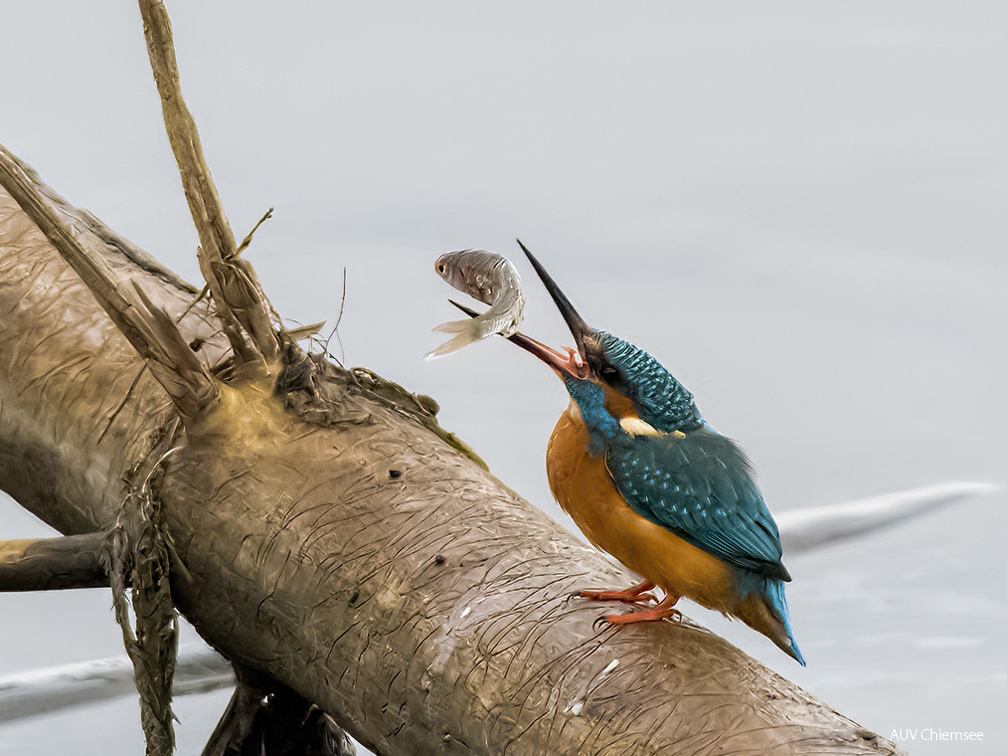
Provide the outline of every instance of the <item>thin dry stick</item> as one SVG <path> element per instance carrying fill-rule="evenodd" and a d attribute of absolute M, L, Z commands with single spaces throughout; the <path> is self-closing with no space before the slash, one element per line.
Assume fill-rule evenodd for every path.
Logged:
<path fill-rule="evenodd" d="M 240 255 L 243 251 L 249 247 L 255 233 L 264 222 L 272 218 L 274 208 L 270 207 L 254 226 L 250 232 L 246 236 L 238 247 L 235 253 L 235 256 Z"/>
<path fill-rule="evenodd" d="M 176 319 L 176 323 L 180 323 L 198 303 L 204 299 L 209 294 L 209 286 L 205 284 L 196 297 L 180 315 Z"/>
<path fill-rule="evenodd" d="M 342 280 L 342 292 L 340 306 L 337 319 L 332 330 L 323 345 L 323 353 L 337 360 L 340 367 L 344 367 L 345 355 L 341 339 L 338 333 L 338 329 L 344 312 L 346 293 L 347 270 L 344 265 Z M 329 343 L 333 335 L 335 335 L 340 348 L 340 358 L 337 358 L 328 352 Z"/>

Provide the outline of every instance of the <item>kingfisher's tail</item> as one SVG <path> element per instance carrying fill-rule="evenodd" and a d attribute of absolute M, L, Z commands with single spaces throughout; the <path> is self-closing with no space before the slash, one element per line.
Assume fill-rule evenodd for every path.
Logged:
<path fill-rule="evenodd" d="M 792 657 L 804 667 L 806 664 L 794 637 L 791 625 L 782 581 L 770 578 L 762 578 L 761 585 L 745 597 L 733 613 L 751 627 L 766 636 L 785 653 Z"/>
<path fill-rule="evenodd" d="M 767 581 L 765 596 L 765 601 L 782 626 L 783 632 L 783 638 L 772 638 L 777 645 L 802 665 L 807 666 L 796 642 L 791 625 L 784 589 L 784 583 L 779 580 L 771 579 Z"/>

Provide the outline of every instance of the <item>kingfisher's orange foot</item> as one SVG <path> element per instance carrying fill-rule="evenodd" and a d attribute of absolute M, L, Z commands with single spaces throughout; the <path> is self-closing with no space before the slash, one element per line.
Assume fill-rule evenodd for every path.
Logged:
<path fill-rule="evenodd" d="M 631 624 L 641 622 L 655 621 L 676 616 L 680 617 L 681 613 L 674 607 L 678 600 L 677 596 L 668 594 L 660 603 L 651 608 L 621 615 L 611 615 L 606 618 L 610 624 Z"/>
<path fill-rule="evenodd" d="M 580 591 L 579 597 L 597 601 L 619 601 L 629 603 L 656 601 L 656 597 L 649 592 L 656 585 L 648 581 L 644 581 L 632 587 L 621 591 Z"/>
<path fill-rule="evenodd" d="M 656 597 L 651 593 L 631 593 L 628 591 L 583 591 L 578 594 L 579 598 L 584 598 L 595 601 L 618 601 L 627 603 L 656 602 Z"/>

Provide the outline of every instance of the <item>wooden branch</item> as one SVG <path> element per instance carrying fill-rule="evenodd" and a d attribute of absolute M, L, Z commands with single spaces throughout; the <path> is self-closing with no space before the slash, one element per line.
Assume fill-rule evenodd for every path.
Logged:
<path fill-rule="evenodd" d="M 109 585 L 106 563 L 108 534 L 103 531 L 81 535 L 42 539 L 0 541 L 0 592 L 53 590 L 104 587 Z"/>
<path fill-rule="evenodd" d="M 223 319 L 229 325 L 228 333 L 236 354 L 245 361 L 253 361 L 259 354 L 268 364 L 275 363 L 279 354 L 279 346 L 270 318 L 264 294 L 252 267 L 237 256 L 238 248 L 204 157 L 196 124 L 183 99 L 174 48 L 170 20 L 161 0 L 139 0 L 139 4 L 151 67 L 160 96 L 166 131 L 176 160 L 193 221 L 200 239 L 200 268 Z M 239 327 L 249 335 L 258 354 L 235 331 Z"/>

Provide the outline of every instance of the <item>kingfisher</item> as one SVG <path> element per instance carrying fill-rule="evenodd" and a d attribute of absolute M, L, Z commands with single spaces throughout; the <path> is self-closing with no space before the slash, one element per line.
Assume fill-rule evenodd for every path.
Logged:
<path fill-rule="evenodd" d="M 537 259 L 518 241 L 572 332 L 576 347 L 558 351 L 519 332 L 508 338 L 546 363 L 563 381 L 571 400 L 551 435 L 547 452 L 547 473 L 552 494 L 593 545 L 611 555 L 645 580 L 626 590 L 585 590 L 579 596 L 599 601 L 657 602 L 647 608 L 605 618 L 615 626 L 659 620 L 679 614 L 674 605 L 683 597 L 746 623 L 804 666 L 804 660 L 793 635 L 784 590 L 791 577 L 784 565 L 778 528 L 755 481 L 752 467 L 741 447 L 706 424 L 690 392 L 649 353 L 609 333 L 589 327 Z M 657 586 L 664 594 L 659 602 L 650 592 Z"/>

